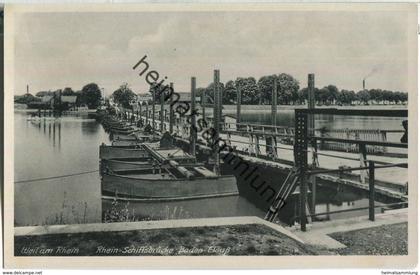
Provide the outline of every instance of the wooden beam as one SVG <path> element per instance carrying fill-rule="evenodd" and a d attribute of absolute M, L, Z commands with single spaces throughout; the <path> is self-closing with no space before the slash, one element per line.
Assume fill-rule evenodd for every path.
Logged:
<path fill-rule="evenodd" d="M 190 136 L 191 141 L 190 148 L 190 152 L 194 157 L 196 154 L 196 144 L 197 136 L 196 117 L 196 112 L 195 110 L 196 106 L 196 101 L 195 97 L 196 91 L 196 78 L 192 76 L 191 81 L 191 117 Z"/>
<path fill-rule="evenodd" d="M 218 141 L 219 140 L 220 130 L 220 117 L 219 117 L 221 113 L 220 109 L 219 88 L 219 83 L 220 75 L 219 70 L 214 70 L 214 106 L 213 113 L 214 119 L 213 123 L 214 123 L 213 127 L 215 131 L 214 140 L 214 141 Z M 217 147 L 218 146 L 214 146 L 214 154 L 215 162 L 214 171 L 216 175 L 220 175 L 220 158 L 219 151 Z"/>
<path fill-rule="evenodd" d="M 172 93 L 170 98 L 169 113 L 169 133 L 172 134 L 173 132 L 174 117 L 173 106 L 173 97 L 172 95 L 176 92 L 173 89 L 173 84 L 171 81 L 170 85 L 170 89 L 171 93 Z"/>

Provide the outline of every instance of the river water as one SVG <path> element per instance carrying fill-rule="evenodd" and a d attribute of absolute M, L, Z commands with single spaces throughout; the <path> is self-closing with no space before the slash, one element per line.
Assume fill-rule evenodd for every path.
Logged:
<path fill-rule="evenodd" d="M 190 218 L 250 215 L 263 217 L 265 213 L 243 197 L 237 196 L 204 200 L 198 204 L 191 201 L 180 203 L 150 204 L 119 202 L 102 199 L 100 184 L 98 146 L 102 143 L 109 143 L 109 136 L 98 122 L 86 115 L 74 116 L 66 116 L 57 121 L 33 122 L 27 120 L 27 113 L 21 110 L 15 112 L 14 120 L 15 134 L 15 193 L 15 225 L 19 226 L 102 222 L 110 211 L 116 210 L 126 210 L 134 220 L 145 219 L 157 219 Z M 362 120 L 350 118 L 340 120 L 328 118 L 318 122 L 334 127 L 358 128 L 363 127 L 377 129 L 401 129 L 401 119 L 366 119 Z M 321 199 L 317 207 L 317 211 L 342 209 L 353 207 L 367 206 L 367 200 L 361 195 L 351 193 L 346 199 L 339 195 L 336 190 L 330 197 Z M 265 123 L 269 118 L 269 114 L 245 114 L 242 121 Z M 278 121 L 283 125 L 293 126 L 293 112 L 279 113 Z M 400 138 L 395 135 L 395 141 Z"/>

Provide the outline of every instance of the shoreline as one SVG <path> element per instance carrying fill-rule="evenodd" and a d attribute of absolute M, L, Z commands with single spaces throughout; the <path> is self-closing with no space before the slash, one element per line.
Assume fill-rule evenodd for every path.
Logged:
<path fill-rule="evenodd" d="M 145 222 L 50 226 L 30 227 L 15 227 L 15 256 L 140 256 L 163 255 L 167 256 L 192 255 L 352 255 L 407 255 L 407 223 L 408 217 L 406 211 L 391 211 L 378 216 L 378 221 L 372 222 L 367 220 L 367 217 L 316 223 L 309 227 L 307 232 L 300 232 L 264 220 L 253 216 L 218 218 L 150 221 Z M 378 244 L 377 239 L 387 233 L 388 243 Z M 330 222 L 341 225 L 335 229 L 328 226 Z M 322 241 L 314 243 L 314 239 Z"/>

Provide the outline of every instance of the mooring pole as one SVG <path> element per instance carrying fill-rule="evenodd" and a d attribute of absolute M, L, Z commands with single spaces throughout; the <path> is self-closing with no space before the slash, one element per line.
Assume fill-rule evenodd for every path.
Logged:
<path fill-rule="evenodd" d="M 164 91 L 161 91 L 160 100 L 160 106 L 161 104 L 160 113 L 160 131 L 163 135 L 164 131 L 164 105 L 165 95 Z"/>
<path fill-rule="evenodd" d="M 311 110 L 315 109 L 315 94 L 314 74 L 308 74 L 308 109 Z M 311 208 L 312 214 L 316 214 L 316 176 L 312 174 L 309 178 L 309 182 L 311 183 L 312 194 L 311 201 Z M 314 129 L 315 127 L 315 116 L 312 114 L 308 114 L 308 134 L 311 138 L 315 133 Z M 317 166 L 316 147 L 316 142 L 318 141 L 313 141 L 311 145 L 311 150 L 312 164 L 312 168 L 315 168 Z"/>
<path fill-rule="evenodd" d="M 308 139 L 307 122 L 308 118 L 307 114 L 298 110 L 295 110 L 295 133 L 294 154 L 295 166 L 299 172 L 299 198 L 300 204 L 299 211 L 300 219 L 301 231 L 306 231 L 306 222 L 307 224 L 306 211 L 307 191 L 306 172 L 308 167 L 307 164 L 308 159 L 307 157 L 308 143 Z"/>
<path fill-rule="evenodd" d="M 241 94 L 241 90 L 238 83 L 238 86 L 236 87 L 237 97 L 237 102 L 236 119 L 237 124 L 236 126 L 238 131 L 240 127 L 238 124 L 241 123 L 241 105 L 242 99 Z"/>
<path fill-rule="evenodd" d="M 174 124 L 173 115 L 174 115 L 173 110 L 173 96 L 172 96 L 174 93 L 173 87 L 173 83 L 171 81 L 170 86 L 170 97 L 169 114 L 169 133 L 172 134 L 173 132 L 173 122 Z"/>
<path fill-rule="evenodd" d="M 272 94 L 271 118 L 272 126 L 275 127 L 277 123 L 276 124 L 277 106 L 277 81 L 275 78 L 274 80 Z"/>
<path fill-rule="evenodd" d="M 367 157 L 367 149 L 365 144 L 359 144 L 359 153 L 360 163 L 360 167 L 366 167 Z M 366 172 L 365 170 L 361 170 L 360 173 L 360 179 L 363 184 L 366 182 Z M 356 134 L 356 139 L 359 139 L 357 135 Z"/>
<path fill-rule="evenodd" d="M 273 86 L 272 94 L 271 107 L 272 107 L 271 112 L 271 116 L 272 130 L 273 134 L 271 138 L 271 152 L 273 159 L 277 158 L 277 146 L 276 137 L 277 129 L 276 131 L 277 121 L 276 119 L 277 115 L 277 102 L 278 104 L 277 95 L 277 79 L 274 79 Z M 267 151 L 268 147 L 266 147 Z"/>
<path fill-rule="evenodd" d="M 213 147 L 214 153 L 215 162 L 214 171 L 216 175 L 220 175 L 220 159 L 219 152 L 217 144 L 219 140 L 220 128 L 220 117 L 221 111 L 219 110 L 220 106 L 219 91 L 219 81 L 220 75 L 219 70 L 214 70 L 214 115 L 213 113 L 214 119 L 214 124 L 213 126 L 215 131 L 214 140 L 215 143 Z"/>
<path fill-rule="evenodd" d="M 375 165 L 373 161 L 369 161 L 369 220 L 371 221 L 375 221 Z"/>
<path fill-rule="evenodd" d="M 196 156 L 196 144 L 197 136 L 196 117 L 196 113 L 195 109 L 196 105 L 195 99 L 196 87 L 196 78 L 192 76 L 191 81 L 191 120 L 190 133 L 191 143 L 190 152 L 192 156 Z"/>
<path fill-rule="evenodd" d="M 202 117 L 203 121 L 206 121 L 205 109 L 206 97 L 205 91 L 202 91 L 201 100 L 202 113 Z"/>
<path fill-rule="evenodd" d="M 156 94 L 154 89 L 153 88 L 152 93 L 153 98 L 152 105 L 153 103 L 152 108 L 152 127 L 154 133 L 155 127 L 155 100 L 156 100 L 155 96 Z"/>
<path fill-rule="evenodd" d="M 219 118 L 218 116 L 219 122 L 219 132 L 221 129 L 220 124 L 222 121 L 223 117 L 222 113 L 223 109 L 223 89 L 222 89 L 219 87 L 216 89 L 218 90 L 219 106 Z M 219 85 L 220 83 L 220 75 L 219 73 L 218 84 Z"/>
<path fill-rule="evenodd" d="M 149 105 L 147 101 L 146 103 L 146 125 L 150 124 L 149 123 L 149 111 L 148 107 Z"/>
<path fill-rule="evenodd" d="M 143 105 L 139 102 L 139 103 L 138 106 L 139 104 L 138 118 L 142 124 L 142 107 L 141 106 Z"/>

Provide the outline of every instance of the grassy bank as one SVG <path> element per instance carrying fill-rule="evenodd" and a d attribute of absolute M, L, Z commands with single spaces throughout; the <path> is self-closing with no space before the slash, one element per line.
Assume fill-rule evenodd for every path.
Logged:
<path fill-rule="evenodd" d="M 122 231 L 40 235 L 15 237 L 15 256 L 124 256 L 189 255 L 193 256 L 204 255 L 248 255 L 252 256 L 265 255 L 407 255 L 407 222 L 398 224 L 387 225 L 364 229 L 330 234 L 331 237 L 348 246 L 341 249 L 327 249 L 300 243 L 295 240 L 264 225 L 258 224 L 180 228 L 174 228 Z"/>
<path fill-rule="evenodd" d="M 251 224 L 242 225 L 184 228 L 160 229 L 136 231 L 104 232 L 93 232 L 81 234 L 54 234 L 48 235 L 15 237 L 15 255 L 26 256 L 58 255 L 63 256 L 119 256 L 152 255 L 312 255 L 317 253 L 309 247 L 305 246 L 285 235 L 263 225 Z"/>
<path fill-rule="evenodd" d="M 401 224 L 386 225 L 370 228 L 352 231 L 335 233 L 329 235 L 333 238 L 347 246 L 347 248 L 340 249 L 336 252 L 341 255 L 407 255 L 408 251 L 407 238 L 408 233 L 407 228 L 408 223 L 399 223 Z"/>

